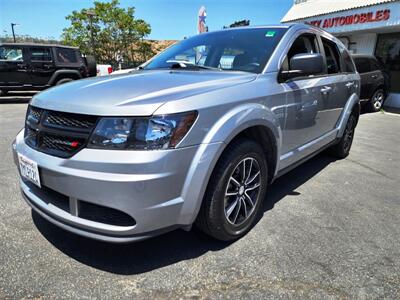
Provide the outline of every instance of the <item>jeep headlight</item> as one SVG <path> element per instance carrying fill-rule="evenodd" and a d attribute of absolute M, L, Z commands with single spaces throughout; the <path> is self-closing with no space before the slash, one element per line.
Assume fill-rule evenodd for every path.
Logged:
<path fill-rule="evenodd" d="M 148 150 L 175 148 L 186 135 L 194 123 L 197 117 L 197 112 L 189 112 L 185 113 L 147 117 L 105 117 L 100 119 L 89 140 L 88 147 L 97 149 Z"/>

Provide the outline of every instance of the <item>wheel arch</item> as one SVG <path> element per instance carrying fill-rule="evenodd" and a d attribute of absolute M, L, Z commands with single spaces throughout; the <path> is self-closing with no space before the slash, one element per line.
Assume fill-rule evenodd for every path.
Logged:
<path fill-rule="evenodd" d="M 200 146 L 189 168 L 186 180 L 183 187 L 182 194 L 184 200 L 184 204 L 181 211 L 181 224 L 189 224 L 193 223 L 200 209 L 207 186 L 217 164 L 227 147 L 233 142 L 243 137 L 250 138 L 258 142 L 266 152 L 268 165 L 268 174 L 269 180 L 272 180 L 276 174 L 279 160 L 282 134 L 279 122 L 273 113 L 264 106 L 258 104 L 242 105 L 230 111 L 229 111 L 212 126 Z"/>
<path fill-rule="evenodd" d="M 66 78 L 70 78 L 74 80 L 83 78 L 82 77 L 78 70 L 57 70 L 56 73 L 55 71 L 49 81 L 48 85 L 54 85 L 60 80 Z"/>

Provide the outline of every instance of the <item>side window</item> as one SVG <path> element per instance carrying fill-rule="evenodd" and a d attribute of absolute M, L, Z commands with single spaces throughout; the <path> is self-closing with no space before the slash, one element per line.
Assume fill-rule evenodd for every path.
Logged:
<path fill-rule="evenodd" d="M 363 57 L 356 57 L 355 60 L 356 67 L 358 72 L 361 73 L 366 73 L 371 71 L 370 64 L 368 59 Z"/>
<path fill-rule="evenodd" d="M 42 48 L 36 47 L 34 48 L 30 48 L 31 58 L 32 61 L 47 61 L 45 62 L 52 61 L 52 60 L 49 48 Z"/>
<path fill-rule="evenodd" d="M 77 63 L 78 61 L 78 59 L 76 53 L 74 49 L 62 48 L 56 48 L 56 58 L 59 63 Z"/>
<path fill-rule="evenodd" d="M 23 53 L 21 48 L 16 48 L 7 46 L 4 46 L 0 47 L 0 61 L 23 61 Z"/>
<path fill-rule="evenodd" d="M 294 56 L 298 54 L 311 53 L 315 53 L 320 52 L 317 49 L 316 36 L 311 34 L 303 34 L 296 39 L 289 50 L 287 55 L 282 65 L 281 69 L 284 71 L 288 71 L 291 69 L 290 66 L 290 59 Z"/>
<path fill-rule="evenodd" d="M 371 71 L 375 71 L 382 70 L 383 68 L 378 61 L 372 58 L 370 59 Z"/>
<path fill-rule="evenodd" d="M 339 73 L 341 72 L 340 65 L 340 55 L 337 47 L 335 43 L 329 40 L 322 37 L 322 41 L 326 58 L 327 70 L 328 74 L 332 74 Z"/>
<path fill-rule="evenodd" d="M 349 54 L 346 50 L 343 50 L 342 53 L 343 62 L 344 72 L 348 72 L 351 73 L 355 72 L 355 68 L 352 60 Z"/>

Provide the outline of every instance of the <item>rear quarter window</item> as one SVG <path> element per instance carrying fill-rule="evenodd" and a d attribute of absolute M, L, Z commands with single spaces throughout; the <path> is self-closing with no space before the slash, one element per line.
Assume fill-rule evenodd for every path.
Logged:
<path fill-rule="evenodd" d="M 78 57 L 77 53 L 74 49 L 62 48 L 56 48 L 56 58 L 57 62 L 64 64 L 71 63 L 78 63 Z"/>

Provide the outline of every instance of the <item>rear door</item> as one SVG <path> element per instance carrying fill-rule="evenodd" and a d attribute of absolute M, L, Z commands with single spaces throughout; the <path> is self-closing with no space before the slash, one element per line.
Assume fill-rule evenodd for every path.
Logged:
<path fill-rule="evenodd" d="M 336 126 L 344 107 L 346 104 L 350 96 L 349 92 L 355 84 L 343 69 L 341 53 L 336 42 L 327 37 L 321 36 L 320 42 L 321 42 L 325 58 L 327 75 L 324 81 L 324 86 L 321 90 L 323 98 L 323 105 L 324 109 L 321 111 L 320 118 L 321 116 L 320 128 L 325 133 L 333 130 Z"/>
<path fill-rule="evenodd" d="M 51 53 L 51 48 L 47 47 L 29 47 L 30 58 L 30 62 L 29 67 L 32 85 L 37 86 L 45 86 L 49 81 L 51 77 L 55 70 L 54 60 Z"/>
<path fill-rule="evenodd" d="M 385 79 L 383 71 L 383 68 L 375 58 L 371 57 L 369 60 L 371 68 L 371 74 L 372 88 L 370 96 L 371 97 L 373 93 L 377 90 L 378 87 L 386 85 L 385 84 Z"/>
<path fill-rule="evenodd" d="M 10 87 L 15 86 L 21 86 L 30 82 L 29 74 L 27 68 L 27 59 L 24 47 L 18 46 L 4 46 L 0 46 L 0 86 Z"/>
<path fill-rule="evenodd" d="M 360 99 L 364 100 L 369 98 L 370 97 L 372 93 L 376 75 L 375 72 L 372 71 L 370 61 L 367 57 L 355 57 L 355 59 L 354 60 L 358 71 L 360 75 L 361 81 Z"/>

